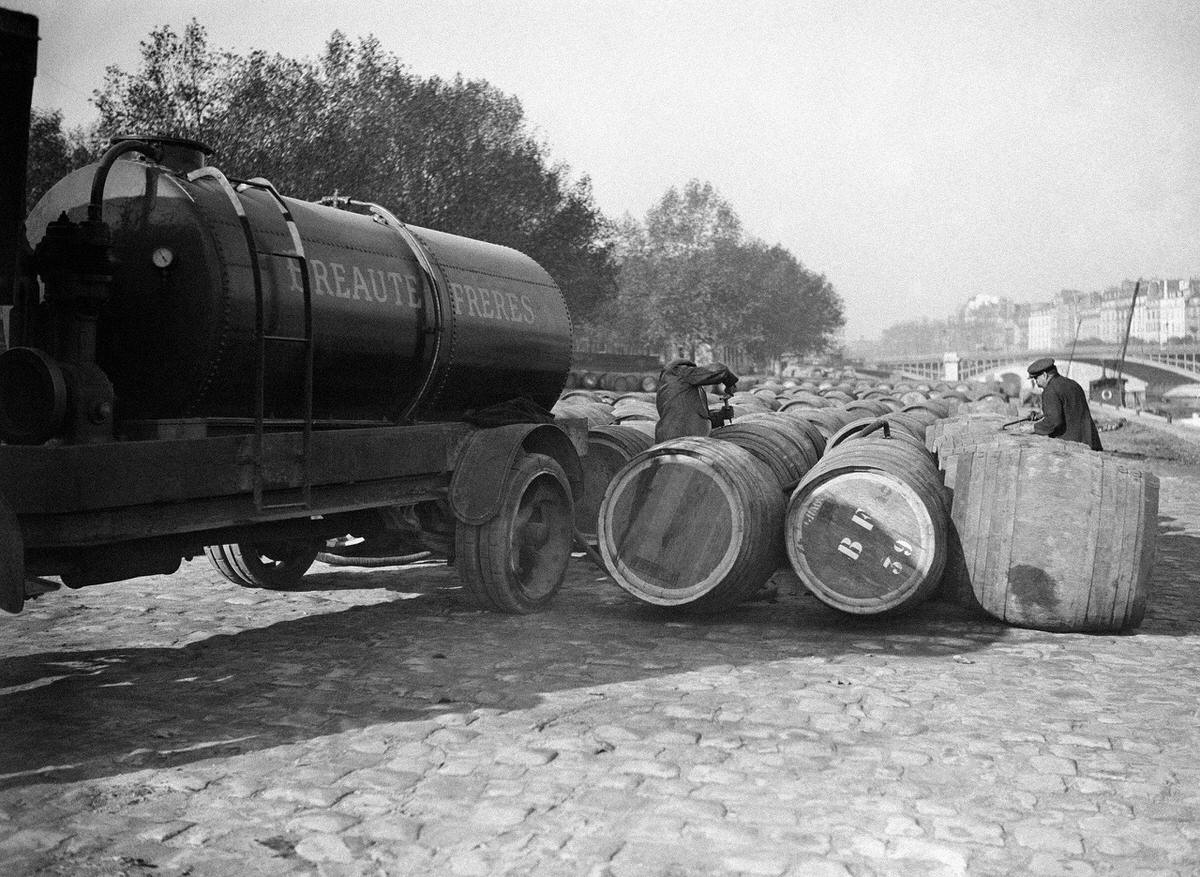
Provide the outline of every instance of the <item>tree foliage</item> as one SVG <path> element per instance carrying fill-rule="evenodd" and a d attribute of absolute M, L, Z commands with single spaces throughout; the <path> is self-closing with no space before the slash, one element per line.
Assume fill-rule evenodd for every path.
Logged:
<path fill-rule="evenodd" d="M 26 206 L 27 212 L 52 185 L 72 170 L 88 162 L 92 156 L 85 133 L 81 130 L 66 132 L 63 128 L 63 119 L 60 111 L 33 108 L 31 112 L 28 162 L 26 182 Z"/>
<path fill-rule="evenodd" d="M 681 190 L 671 187 L 648 213 L 643 224 L 627 217 L 619 227 L 621 264 L 613 326 L 618 334 L 650 346 L 693 350 L 703 342 L 738 347 L 759 361 L 786 353 L 817 352 L 827 347 L 844 321 L 841 300 L 824 276 L 808 271 L 786 248 L 746 237 L 734 209 L 709 184 L 692 179 Z"/>
<path fill-rule="evenodd" d="M 215 150 L 213 162 L 232 178 L 266 177 L 284 194 L 309 200 L 335 194 L 380 204 L 407 222 L 513 247 L 534 258 L 556 278 L 576 318 L 591 317 L 616 290 L 608 224 L 594 203 L 588 178 L 573 179 L 569 167 L 551 163 L 542 144 L 533 137 L 519 101 L 483 81 L 417 76 L 371 37 L 353 41 L 335 30 L 317 59 L 294 59 L 262 51 L 240 54 L 210 49 L 204 28 L 193 20 L 180 35 L 162 26 L 141 43 L 141 64 L 135 73 L 109 66 L 102 87 L 95 92 L 100 136 L 156 133 L 199 140 Z"/>

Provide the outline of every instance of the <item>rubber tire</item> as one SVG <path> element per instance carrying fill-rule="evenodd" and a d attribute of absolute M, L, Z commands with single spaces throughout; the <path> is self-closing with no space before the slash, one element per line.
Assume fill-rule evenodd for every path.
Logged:
<path fill-rule="evenodd" d="M 314 545 L 306 546 L 294 545 L 280 551 L 281 546 L 260 545 L 252 543 L 233 543 L 205 547 L 205 553 L 213 567 L 228 580 L 244 587 L 283 591 L 295 589 L 316 558 L 320 546 Z"/>
<path fill-rule="evenodd" d="M 568 479 L 559 463 L 545 454 L 524 454 L 515 461 L 508 474 L 499 511 L 492 519 L 479 526 L 457 523 L 455 539 L 456 569 L 467 593 L 482 608 L 512 614 L 528 614 L 546 609 L 561 586 L 572 552 L 574 509 Z M 531 564 L 529 569 L 520 569 L 521 560 Z"/>

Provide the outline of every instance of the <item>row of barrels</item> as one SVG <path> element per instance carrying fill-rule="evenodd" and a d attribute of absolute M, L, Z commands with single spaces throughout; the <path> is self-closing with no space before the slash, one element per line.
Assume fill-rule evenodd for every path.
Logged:
<path fill-rule="evenodd" d="M 1014 436 L 1000 429 L 1012 413 L 951 415 L 956 400 L 940 399 L 874 414 L 848 406 L 792 407 L 742 414 L 707 438 L 680 439 L 654 446 L 651 419 L 597 425 L 590 428 L 584 496 L 577 505 L 577 529 L 596 540 L 607 568 L 621 587 L 646 602 L 712 612 L 738 603 L 787 562 L 816 598 L 848 614 L 877 614 L 910 609 L 938 591 L 1011 624 L 1053 630 L 1117 630 L 1140 623 L 1153 558 L 1158 486 L 1152 475 L 1083 446 L 1034 436 Z M 1059 524 L 1046 525 L 1048 507 Z"/>
<path fill-rule="evenodd" d="M 565 384 L 567 389 L 607 390 L 617 392 L 639 391 L 652 392 L 657 388 L 659 380 L 658 373 L 605 372 L 576 370 L 572 369 L 568 373 Z"/>
<path fill-rule="evenodd" d="M 778 398 L 788 402 L 810 399 L 814 396 L 824 399 L 843 401 L 876 396 L 893 397 L 905 405 L 914 404 L 926 398 L 955 398 L 970 402 L 994 398 L 1008 401 L 1002 385 L 965 382 L 887 382 L 845 379 L 837 381 L 760 380 L 750 377 L 739 381 L 742 391 L 765 397 Z M 659 383 L 659 372 L 607 372 L 571 369 L 566 378 L 565 389 L 601 390 L 617 393 L 640 392 L 654 393 Z"/>
<path fill-rule="evenodd" d="M 866 394 L 854 397 L 835 389 L 812 393 L 794 389 L 784 394 L 776 394 L 768 390 L 756 389 L 751 391 L 737 390 L 728 400 L 736 418 L 750 414 L 774 412 L 810 414 L 815 409 L 846 409 L 865 417 L 898 411 L 933 400 L 944 401 L 950 412 L 1016 414 L 1015 404 L 996 394 L 983 394 L 971 399 L 956 394 L 936 396 L 917 393 L 908 395 L 907 400 L 888 395 Z M 562 416 L 584 417 L 593 425 L 634 420 L 658 420 L 654 392 L 631 392 L 619 393 L 595 390 L 573 389 L 564 392 L 554 407 L 554 412 Z M 717 408 L 725 401 L 714 394 L 708 393 L 709 408 Z"/>

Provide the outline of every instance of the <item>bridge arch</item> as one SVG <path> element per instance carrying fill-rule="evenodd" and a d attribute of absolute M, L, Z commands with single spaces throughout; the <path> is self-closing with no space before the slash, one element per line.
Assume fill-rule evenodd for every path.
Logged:
<path fill-rule="evenodd" d="M 1009 351 L 959 355 L 952 352 L 914 357 L 881 357 L 872 364 L 877 370 L 886 370 L 910 380 L 935 381 L 971 381 L 988 382 L 1002 380 L 1005 375 L 1014 375 L 1020 380 L 1026 379 L 1028 363 L 1047 355 L 1055 359 L 1060 372 L 1087 386 L 1092 381 L 1105 377 L 1115 377 L 1121 352 L 1120 347 L 1084 347 L 1076 350 Z M 1181 348 L 1141 348 L 1126 352 L 1120 375 L 1126 379 L 1126 392 L 1145 393 L 1148 387 L 1157 393 L 1182 384 L 1200 383 L 1200 347 Z"/>

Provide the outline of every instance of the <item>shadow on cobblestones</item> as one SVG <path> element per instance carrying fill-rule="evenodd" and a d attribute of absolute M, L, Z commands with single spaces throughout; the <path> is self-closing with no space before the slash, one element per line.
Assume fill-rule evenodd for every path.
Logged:
<path fill-rule="evenodd" d="M 185 572 L 162 582 L 173 588 L 181 576 L 195 600 L 182 599 L 176 615 L 194 632 L 216 627 L 215 609 L 248 593 L 256 604 L 238 618 L 242 629 L 168 647 L 159 642 L 131 647 L 47 650 L 6 659 L 0 678 L 0 734 L 9 743 L 0 750 L 0 788 L 111 775 L 251 751 L 378 724 L 426 720 L 441 714 L 485 707 L 502 712 L 535 707 L 547 693 L 674 676 L 717 666 L 736 667 L 817 656 L 835 663 L 842 654 L 951 657 L 983 647 L 1005 634 L 1005 627 L 966 617 L 948 604 L 931 603 L 908 616 L 889 620 L 847 618 L 809 597 L 793 577 L 782 575 L 778 602 L 750 604 L 719 618 L 680 616 L 635 602 L 577 558 L 554 608 L 539 616 L 511 617 L 479 612 L 465 602 L 449 570 L 419 572 L 414 583 L 391 571 L 318 572 L 310 576 L 305 592 L 285 595 L 221 588 Z M 115 593 L 95 597 L 85 590 L 89 605 L 73 607 L 58 623 L 69 626 L 99 612 Z M 147 637 L 138 624 L 152 625 L 156 614 L 120 620 L 125 627 L 104 641 Z M 267 623 L 282 603 L 302 611 L 304 616 Z M 355 593 L 379 602 L 345 608 Z"/>
<path fill-rule="evenodd" d="M 777 573 L 778 598 L 717 617 L 696 617 L 635 602 L 578 557 L 551 612 L 516 618 L 477 611 L 466 602 L 451 571 L 441 567 L 364 571 L 321 568 L 306 578 L 304 591 L 288 594 L 245 591 L 218 580 L 201 564 L 189 564 L 177 576 L 50 596 L 16 632 L 10 646 L 0 674 L 0 788 L 123 774 L 263 749 L 374 725 L 425 721 L 445 713 L 485 708 L 501 713 L 535 707 L 550 694 L 646 680 L 670 688 L 686 674 L 727 672 L 756 665 L 789 672 L 788 660 L 805 659 L 828 663 L 834 679 L 838 662 L 870 656 L 932 660 L 934 668 L 974 662 L 965 655 L 1009 638 L 1014 630 L 945 602 L 930 602 L 901 617 L 857 618 L 838 613 L 813 598 L 790 573 Z M 1200 514 L 1161 518 L 1150 606 L 1137 635 L 1178 636 L 1200 632 Z"/>
<path fill-rule="evenodd" d="M 1145 619 L 1136 633 L 1181 636 L 1200 633 L 1200 536 L 1194 535 L 1184 526 L 1169 518 L 1160 518 L 1156 559 L 1151 581 L 1150 597 Z"/>

